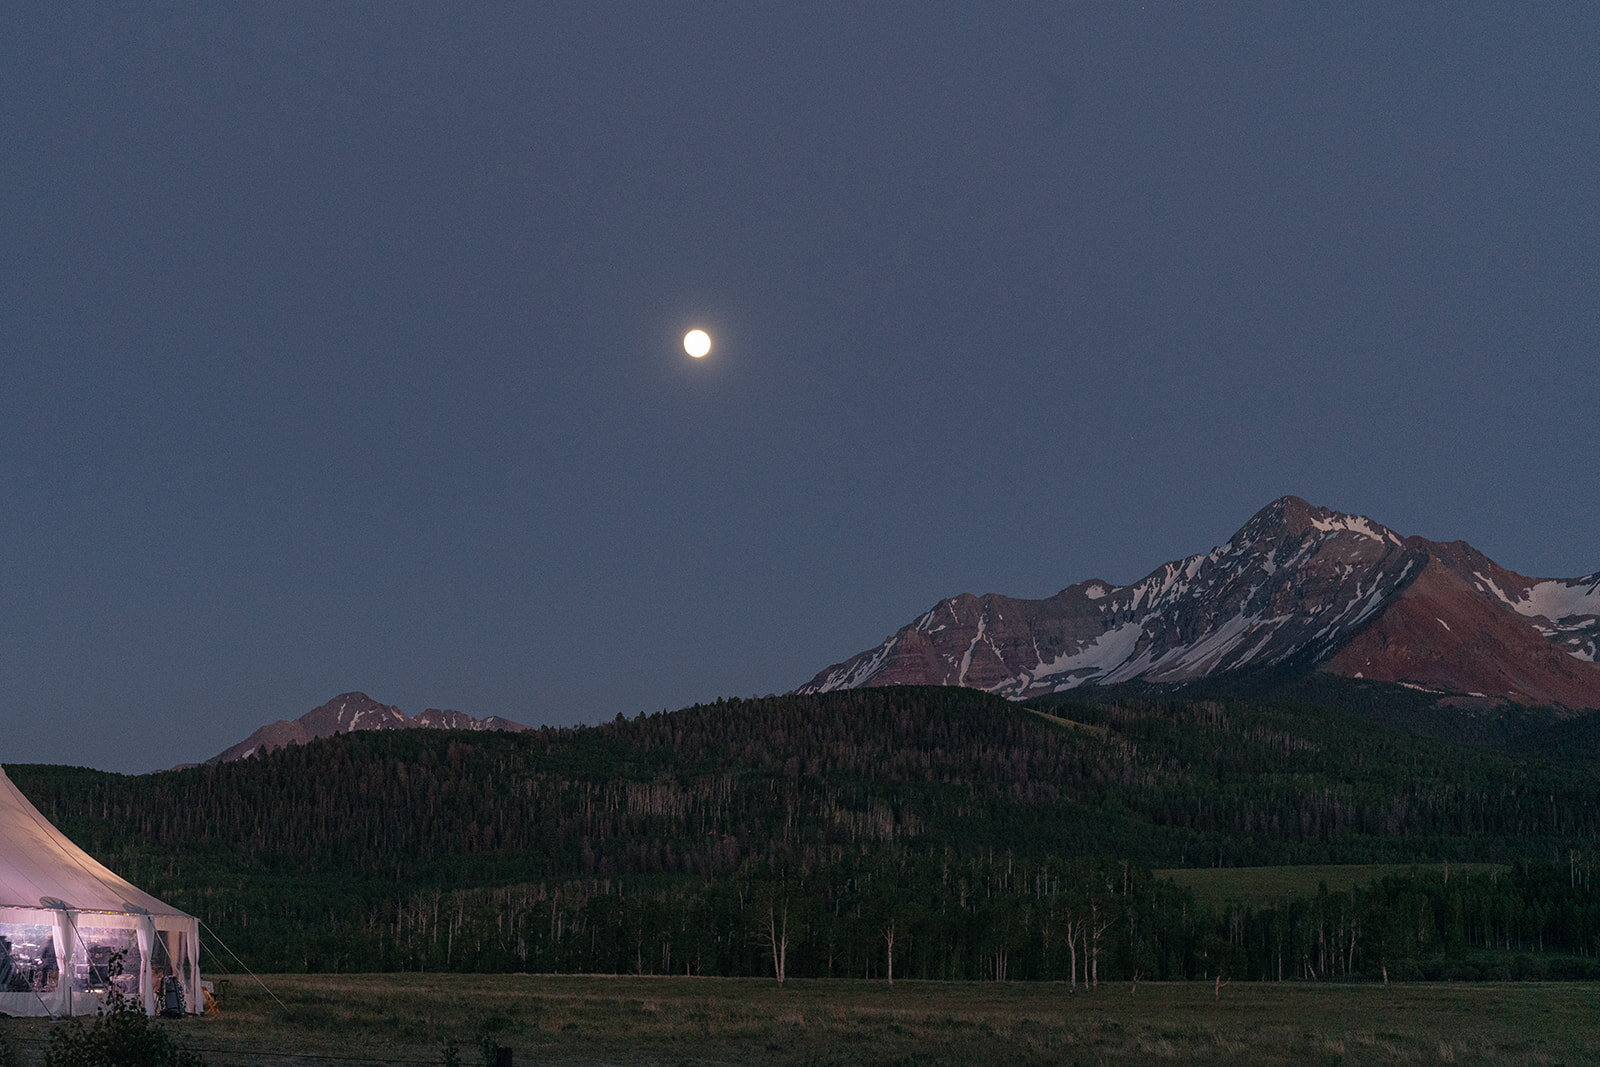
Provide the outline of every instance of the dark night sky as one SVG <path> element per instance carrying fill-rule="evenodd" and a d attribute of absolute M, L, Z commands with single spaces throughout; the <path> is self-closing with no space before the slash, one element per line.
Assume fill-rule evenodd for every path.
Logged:
<path fill-rule="evenodd" d="M 1572 577 L 1600 568 L 1600 479 L 1594 475 L 1600 313 L 1600 5 L 1582 4 L 598 4 L 12 5 L 0 41 L 0 758 L 140 771 L 208 757 L 258 727 L 357 688 L 415 714 L 430 705 L 560 725 L 792 688 L 958 591 L 1044 596 L 1088 576 L 1123 582 L 1224 540 L 1260 506 L 1288 491 L 1431 538 L 1463 538 L 1523 574 Z M 679 339 L 694 324 L 714 334 L 711 358 L 688 361 Z"/>

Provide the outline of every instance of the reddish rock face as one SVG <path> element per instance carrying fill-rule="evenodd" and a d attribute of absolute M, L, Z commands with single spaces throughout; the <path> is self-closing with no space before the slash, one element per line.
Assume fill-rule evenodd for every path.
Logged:
<path fill-rule="evenodd" d="M 363 693 L 354 692 L 341 695 L 295 720 L 281 720 L 258 729 L 248 738 L 207 761 L 214 763 L 234 760 L 283 747 L 291 743 L 302 744 L 312 740 L 360 730 L 381 730 L 422 728 L 527 731 L 530 727 L 494 716 L 479 720 L 458 711 L 427 710 L 415 718 L 408 716 L 397 707 L 382 705 Z"/>
<path fill-rule="evenodd" d="M 1319 665 L 1323 670 L 1484 699 L 1556 704 L 1574 709 L 1600 708 L 1600 669 L 1594 662 L 1600 637 L 1600 574 L 1573 580 L 1533 580 L 1503 569 L 1467 545 L 1403 537 L 1377 523 L 1285 496 L 1258 512 L 1225 546 L 1165 565 L 1129 587 L 1088 580 L 1041 601 L 965 594 L 944 600 L 876 647 L 821 672 L 798 692 L 893 684 L 967 685 L 1015 698 L 1137 679 L 1171 682 L 1293 662 Z"/>
<path fill-rule="evenodd" d="M 1340 675 L 1401 683 L 1482 700 L 1555 705 L 1578 709 L 1600 706 L 1596 664 L 1574 656 L 1558 630 L 1547 633 L 1472 578 L 1491 569 L 1504 581 L 1494 583 L 1503 590 L 1508 586 L 1524 593 L 1533 583 L 1482 560 L 1483 565 L 1466 569 L 1452 546 L 1438 546 L 1445 550 L 1431 556 L 1421 574 L 1388 605 L 1383 613 L 1325 662 L 1325 669 Z"/>

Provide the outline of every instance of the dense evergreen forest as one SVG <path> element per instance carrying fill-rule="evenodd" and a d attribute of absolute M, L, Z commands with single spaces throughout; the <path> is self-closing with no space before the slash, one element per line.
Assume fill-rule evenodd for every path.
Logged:
<path fill-rule="evenodd" d="M 409 731 L 347 735 L 240 761 L 135 777 L 62 767 L 9 766 L 15 783 L 83 847 L 166 900 L 196 913 L 256 970 L 470 969 L 745 975 L 1054 979 L 1600 976 L 1600 903 L 1589 893 L 1592 858 L 1600 830 L 1600 764 L 1586 755 L 1551 755 L 1551 746 L 1486 746 L 1385 726 L 1371 714 L 1264 699 L 1131 697 L 1018 705 L 968 689 L 907 687 L 717 703 L 590 728 L 541 730 L 527 735 Z M 1504 871 L 1450 878 L 1435 870 L 1274 905 L 1203 907 L 1152 867 L 1494 860 Z"/>

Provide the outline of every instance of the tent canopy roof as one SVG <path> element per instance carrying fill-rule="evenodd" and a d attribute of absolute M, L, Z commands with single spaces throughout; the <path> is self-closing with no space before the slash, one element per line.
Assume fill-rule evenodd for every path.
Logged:
<path fill-rule="evenodd" d="M 59 908 L 64 904 L 81 911 L 189 916 L 139 889 L 88 855 L 50 823 L 0 769 L 0 907 Z"/>

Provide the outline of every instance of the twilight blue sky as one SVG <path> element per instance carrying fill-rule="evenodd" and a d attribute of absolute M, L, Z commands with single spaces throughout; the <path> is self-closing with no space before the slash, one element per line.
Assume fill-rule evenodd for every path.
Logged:
<path fill-rule="evenodd" d="M 794 687 L 958 591 L 1042 596 L 1093 575 L 1121 582 L 1225 539 L 1265 502 L 1288 491 L 1428 537 L 1466 539 L 1515 571 L 1569 577 L 1599 569 L 1600 6 L 1576 4 L 289 3 L 12 5 L 0 47 L 0 762 L 65 762 L 135 772 L 208 757 L 261 725 L 355 688 L 414 713 L 429 705 L 561 725 Z M 716 338 L 710 359 L 690 362 L 678 342 L 696 324 Z"/>

